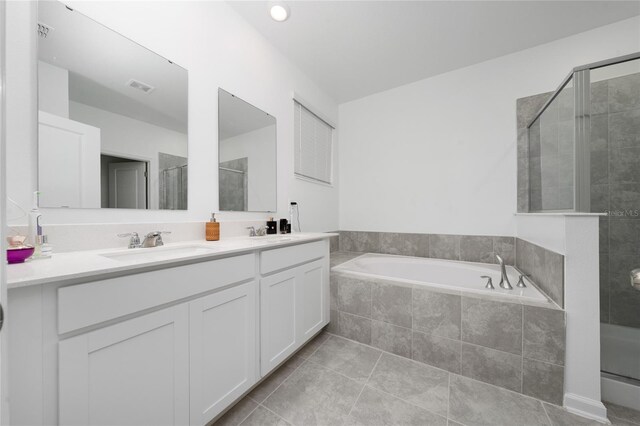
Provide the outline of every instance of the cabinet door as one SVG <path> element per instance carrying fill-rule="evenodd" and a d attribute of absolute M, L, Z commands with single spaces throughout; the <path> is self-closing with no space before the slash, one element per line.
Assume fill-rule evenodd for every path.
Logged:
<path fill-rule="evenodd" d="M 189 331 L 188 304 L 182 304 L 65 340 L 59 343 L 59 423 L 66 425 L 160 425 L 189 424 Z"/>
<path fill-rule="evenodd" d="M 297 328 L 296 323 L 296 313 L 297 269 L 293 268 L 261 279 L 260 284 L 261 294 L 260 298 L 261 316 L 261 372 L 264 376 L 296 350 L 298 341 L 296 337 Z"/>
<path fill-rule="evenodd" d="M 327 291 L 329 287 L 328 282 L 328 274 L 325 268 L 325 260 L 319 260 L 296 268 L 297 272 L 296 283 L 298 287 L 296 293 L 298 299 L 297 304 L 297 334 L 299 343 L 305 342 L 322 329 L 327 322 L 328 318 L 326 312 L 328 297 Z"/>
<path fill-rule="evenodd" d="M 198 299 L 189 304 L 190 314 L 190 354 L 191 364 L 190 383 L 191 425 L 203 425 L 212 419 L 256 382 L 256 339 L 256 282 L 250 282 Z"/>

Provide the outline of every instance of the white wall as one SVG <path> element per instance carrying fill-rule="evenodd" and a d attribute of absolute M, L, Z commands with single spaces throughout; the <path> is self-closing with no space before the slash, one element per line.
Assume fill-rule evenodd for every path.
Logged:
<path fill-rule="evenodd" d="M 554 90 L 574 66 L 635 52 L 640 50 L 640 18 L 637 17 L 550 43 L 386 91 L 365 98 L 340 105 L 340 229 L 353 230 L 415 232 L 491 235 L 515 235 L 516 183 L 516 99 Z"/>
<path fill-rule="evenodd" d="M 186 135 L 164 128 L 73 101 L 69 101 L 69 118 L 101 129 L 101 153 L 109 155 L 122 157 L 149 162 L 150 176 L 149 185 L 149 196 L 151 208 L 157 209 L 159 204 L 159 152 L 184 157 L 188 156 Z"/>
<path fill-rule="evenodd" d="M 276 198 L 276 188 L 274 181 L 276 176 L 275 147 L 272 142 L 275 132 L 273 125 L 245 133 L 220 141 L 220 163 L 246 157 L 248 162 L 247 189 L 248 211 L 270 211 L 273 207 L 273 202 Z"/>
<path fill-rule="evenodd" d="M 301 219 L 306 231 L 319 230 L 334 230 L 338 228 L 338 187 L 324 187 L 295 179 L 293 175 L 293 92 L 299 93 L 331 119 L 337 121 L 338 112 L 336 103 L 284 57 L 224 2 L 96 2 L 70 1 L 69 6 L 108 26 L 189 70 L 189 208 L 188 212 L 160 211 L 43 209 L 43 224 L 60 223 L 177 222 L 206 220 L 218 207 L 217 184 L 217 88 L 221 87 L 276 117 L 278 141 L 278 217 L 288 217 L 288 201 L 293 200 L 300 202 Z M 35 2 L 7 2 L 7 87 L 8 117 L 9 195 L 23 206 L 29 209 L 31 194 L 36 188 L 36 34 L 35 27 L 37 19 Z M 255 213 L 225 213 L 220 215 L 221 221 L 266 219 L 269 214 Z"/>
<path fill-rule="evenodd" d="M 64 118 L 69 118 L 69 70 L 54 66 L 42 61 L 38 61 L 38 95 L 39 109 Z"/>
<path fill-rule="evenodd" d="M 595 214 L 518 214 L 516 217 L 517 237 L 565 255 L 564 272 L 564 294 L 566 317 L 566 341 L 565 360 L 564 405 L 569 411 L 601 421 L 606 421 L 606 409 L 601 401 L 600 376 L 600 349 L 599 290 L 599 216 Z"/>

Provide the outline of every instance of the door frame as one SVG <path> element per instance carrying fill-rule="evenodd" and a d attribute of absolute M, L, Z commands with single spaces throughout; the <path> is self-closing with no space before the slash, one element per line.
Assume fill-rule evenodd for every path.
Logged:
<path fill-rule="evenodd" d="M 135 161 L 142 162 L 146 163 L 145 189 L 146 193 L 146 210 L 151 210 L 151 200 L 150 196 L 151 188 L 150 182 L 151 168 L 151 159 L 147 157 L 121 153 L 121 152 L 109 150 L 103 150 L 101 147 L 100 152 L 100 156 L 105 155 Z"/>
<path fill-rule="evenodd" d="M 6 89 L 6 83 L 5 70 L 6 62 L 5 58 L 6 30 L 6 2 L 0 2 L 0 249 L 0 303 L 6 308 L 7 301 L 6 262 L 6 249 L 5 232 L 7 216 L 6 215 L 6 202 L 7 198 L 6 185 L 6 124 L 5 120 L 6 106 L 6 101 L 5 97 Z M 2 330 L 0 333 L 0 425 L 9 425 L 8 360 L 6 322 L 6 318 L 3 318 L 4 322 Z"/>

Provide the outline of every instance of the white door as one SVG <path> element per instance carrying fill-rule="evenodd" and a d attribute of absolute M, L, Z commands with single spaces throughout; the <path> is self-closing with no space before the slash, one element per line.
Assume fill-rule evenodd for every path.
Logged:
<path fill-rule="evenodd" d="M 298 271 L 294 268 L 261 279 L 260 285 L 261 293 L 260 297 L 261 317 L 261 375 L 265 375 L 283 361 L 297 349 L 298 340 L 296 336 L 297 329 L 296 322 L 297 287 L 296 283 Z"/>
<path fill-rule="evenodd" d="M 190 303 L 190 358 L 191 362 L 190 383 L 191 425 L 203 425 L 210 421 L 232 402 L 239 397 L 257 381 L 256 360 L 256 282 L 251 282 L 198 299 Z"/>
<path fill-rule="evenodd" d="M 318 260 L 297 268 L 297 278 L 296 283 L 298 286 L 297 295 L 298 299 L 297 308 L 297 312 L 298 318 L 296 322 L 298 327 L 297 331 L 299 341 L 303 342 L 309 339 L 322 329 L 327 322 L 326 308 L 327 298 L 324 291 L 328 288 L 328 279 L 324 260 Z"/>
<path fill-rule="evenodd" d="M 189 423 L 189 304 L 182 304 L 64 340 L 59 343 L 59 423 L 66 425 L 184 425 Z"/>
<path fill-rule="evenodd" d="M 40 193 L 40 205 L 46 207 L 93 208 L 100 208 L 101 201 L 100 194 L 100 129 L 48 113 L 39 111 L 38 158 L 38 189 Z"/>
<path fill-rule="evenodd" d="M 125 162 L 121 163 L 109 163 L 109 208 L 122 208 L 147 209 L 147 164 L 144 162 Z"/>

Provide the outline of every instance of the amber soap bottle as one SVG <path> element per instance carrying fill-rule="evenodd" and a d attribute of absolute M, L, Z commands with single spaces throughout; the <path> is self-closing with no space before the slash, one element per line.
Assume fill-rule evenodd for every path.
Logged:
<path fill-rule="evenodd" d="M 220 223 L 216 221 L 214 212 L 212 215 L 210 221 L 206 223 L 206 241 L 218 241 L 220 237 Z"/>

